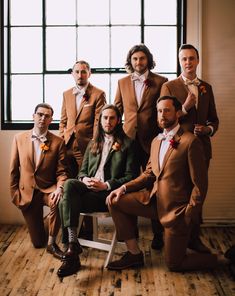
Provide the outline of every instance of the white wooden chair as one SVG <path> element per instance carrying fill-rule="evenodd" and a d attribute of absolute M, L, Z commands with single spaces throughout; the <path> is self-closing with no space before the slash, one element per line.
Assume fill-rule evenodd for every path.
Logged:
<path fill-rule="evenodd" d="M 104 267 L 107 267 L 108 264 L 112 259 L 117 243 L 116 234 L 116 230 L 114 230 L 111 241 L 110 239 L 99 238 L 98 231 L 98 219 L 102 219 L 111 217 L 109 212 L 95 212 L 91 213 L 80 213 L 80 217 L 79 221 L 78 232 L 79 233 L 81 228 L 84 216 L 88 216 L 92 217 L 93 221 L 93 241 L 87 239 L 79 238 L 78 239 L 81 246 L 83 246 L 97 249 L 106 251 L 109 253 L 108 254 L 105 261 Z"/>

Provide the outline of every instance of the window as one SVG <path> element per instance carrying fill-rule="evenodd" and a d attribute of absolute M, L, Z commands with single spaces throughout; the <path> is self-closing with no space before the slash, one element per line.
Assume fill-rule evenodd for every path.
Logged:
<path fill-rule="evenodd" d="M 177 53 L 178 46 L 184 41 L 185 0 L 180 0 L 74 0 L 3 0 L 1 4 L 3 19 L 1 30 L 4 40 L 1 52 L 4 52 L 4 68 L 2 72 L 2 100 L 1 104 L 2 116 L 2 129 L 24 129 L 30 127 L 33 109 L 38 102 L 46 102 L 52 105 L 55 111 L 54 118 L 57 122 L 54 126 L 56 128 L 59 120 L 63 91 L 73 86 L 73 80 L 68 71 L 76 60 L 84 59 L 90 63 L 92 69 L 91 82 L 105 91 L 109 102 L 113 101 L 115 95 L 117 80 L 126 74 L 124 67 L 127 52 L 134 44 L 145 43 L 153 54 L 156 64 L 154 71 L 166 76 L 170 79 L 175 78 L 178 72 Z"/>

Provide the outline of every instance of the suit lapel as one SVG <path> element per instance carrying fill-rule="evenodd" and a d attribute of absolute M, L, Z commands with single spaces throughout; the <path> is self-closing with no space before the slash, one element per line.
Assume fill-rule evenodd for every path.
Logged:
<path fill-rule="evenodd" d="M 85 104 L 89 101 L 90 95 L 92 91 L 92 87 L 94 87 L 89 83 L 88 85 L 85 93 L 88 95 L 88 99 L 84 97 L 83 97 L 80 105 L 78 111 L 77 109 L 77 113 L 76 120 L 77 120 Z"/>
<path fill-rule="evenodd" d="M 26 136 L 26 143 L 28 143 L 27 148 L 28 146 L 28 150 L 27 152 L 29 161 L 31 162 L 33 168 L 35 169 L 34 157 L 34 153 L 33 142 L 31 139 L 32 133 L 32 129 L 31 132 L 30 130 Z"/>
<path fill-rule="evenodd" d="M 37 170 L 41 165 L 45 157 L 48 152 L 49 151 L 41 151 L 40 157 L 37 165 L 35 170 Z M 46 136 L 47 140 L 45 143 L 49 148 L 50 150 L 51 139 L 51 135 L 48 131 Z"/>
<path fill-rule="evenodd" d="M 138 108 L 138 104 L 137 99 L 135 94 L 134 81 L 132 81 L 131 76 L 131 74 L 129 77 L 128 88 L 130 92 L 129 97 L 131 102 L 130 103 L 134 104 L 136 107 L 136 111 Z"/>

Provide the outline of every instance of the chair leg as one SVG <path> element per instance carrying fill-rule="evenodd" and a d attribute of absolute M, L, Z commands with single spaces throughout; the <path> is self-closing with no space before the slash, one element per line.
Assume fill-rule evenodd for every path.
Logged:
<path fill-rule="evenodd" d="M 113 236 L 110 246 L 110 249 L 107 256 L 105 261 L 104 268 L 106 268 L 109 263 L 110 262 L 111 262 L 113 255 L 114 254 L 117 243 L 116 231 L 115 229 Z"/>
<path fill-rule="evenodd" d="M 81 229 L 84 217 L 83 215 L 80 215 L 79 219 L 79 223 L 77 231 L 78 235 L 79 234 Z"/>
<path fill-rule="evenodd" d="M 93 239 L 94 241 L 98 241 L 98 218 L 94 216 L 93 217 Z"/>

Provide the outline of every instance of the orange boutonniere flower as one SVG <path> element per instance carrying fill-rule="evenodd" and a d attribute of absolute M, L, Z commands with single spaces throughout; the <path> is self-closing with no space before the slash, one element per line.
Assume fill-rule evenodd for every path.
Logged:
<path fill-rule="evenodd" d="M 200 95 L 203 96 L 201 95 L 206 94 L 207 90 L 206 92 L 206 88 L 205 85 L 200 85 L 199 87 Z"/>
<path fill-rule="evenodd" d="M 179 143 L 180 142 L 176 141 L 173 137 L 171 140 L 169 140 L 171 148 L 174 149 L 176 149 L 178 147 Z"/>
<path fill-rule="evenodd" d="M 40 146 L 41 151 L 44 153 L 49 150 L 49 146 L 45 143 L 41 143 Z"/>
<path fill-rule="evenodd" d="M 112 150 L 117 151 L 118 151 L 122 148 L 121 147 L 120 143 L 116 142 L 112 145 Z"/>

